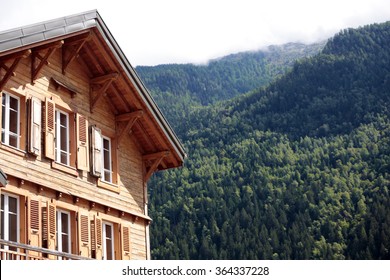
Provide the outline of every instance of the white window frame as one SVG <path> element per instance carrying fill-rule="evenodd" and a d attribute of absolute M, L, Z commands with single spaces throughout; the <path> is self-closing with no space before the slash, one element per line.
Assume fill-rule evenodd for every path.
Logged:
<path fill-rule="evenodd" d="M 2 191 L 1 195 L 4 196 L 4 202 L 1 206 L 1 212 L 5 213 L 4 214 L 3 217 L 4 221 L 1 221 L 5 227 L 0 229 L 2 232 L 2 238 L 5 240 L 9 240 L 9 226 L 8 228 L 9 222 L 9 213 L 10 215 L 9 208 L 9 198 L 15 198 L 17 203 L 16 213 L 17 219 L 17 226 L 16 233 L 17 239 L 16 243 L 20 241 L 20 203 L 19 196 L 13 195 L 3 192 Z M 8 245 L 4 245 L 4 250 L 9 250 L 9 246 Z"/>
<path fill-rule="evenodd" d="M 5 99 L 5 103 L 3 106 L 3 99 L 2 102 L 2 115 L 4 115 L 4 127 L 2 127 L 2 134 L 4 131 L 4 139 L 1 139 L 1 142 L 6 145 L 19 149 L 20 145 L 20 98 L 17 96 L 10 94 L 6 92 L 1 93 Z M 10 110 L 11 112 L 10 103 L 10 96 L 18 101 L 17 116 L 17 133 L 10 132 L 10 126 L 9 128 L 10 120 Z M 17 142 L 17 146 L 15 147 L 10 145 L 9 143 L 10 135 L 15 136 L 16 136 Z"/>
<path fill-rule="evenodd" d="M 112 223 L 104 221 L 102 222 L 103 234 L 103 259 L 105 260 L 109 259 L 107 258 L 107 254 L 106 239 L 107 241 L 106 225 L 110 226 L 111 230 L 111 251 L 112 253 L 111 260 L 114 260 L 115 258 L 114 245 L 114 227 L 113 223 Z"/>
<path fill-rule="evenodd" d="M 101 179 L 103 182 L 112 183 L 113 176 L 112 159 L 112 143 L 110 138 L 105 136 L 102 136 L 102 156 L 101 158 L 102 162 L 101 166 L 102 168 L 101 175 Z M 109 147 L 108 153 L 109 161 L 109 166 L 107 170 L 104 165 L 105 161 L 105 152 L 108 150 L 104 148 L 104 142 L 107 141 L 108 141 Z M 106 178 L 106 172 L 108 172 L 110 174 L 109 178 Z"/>
<path fill-rule="evenodd" d="M 68 231 L 68 252 L 65 253 L 71 253 L 71 230 L 70 223 L 71 217 L 70 212 L 61 209 L 57 209 L 56 213 L 57 217 L 56 221 L 57 221 L 56 227 L 57 227 L 56 233 L 57 235 L 57 250 L 60 252 L 64 252 L 62 242 L 62 235 L 64 234 L 62 231 L 62 218 L 61 214 L 66 214 L 68 217 L 67 229 Z"/>
<path fill-rule="evenodd" d="M 58 109 L 56 109 L 55 114 L 55 161 L 61 164 L 63 164 L 69 166 L 70 164 L 70 154 L 69 135 L 70 126 L 69 117 L 69 113 L 63 111 Z M 66 117 L 66 131 L 65 135 L 61 135 L 61 126 L 60 122 L 61 114 L 65 115 Z M 61 143 L 61 139 L 62 137 L 66 137 L 66 150 L 62 150 L 59 148 Z M 66 162 L 61 162 L 61 152 L 66 154 Z"/>

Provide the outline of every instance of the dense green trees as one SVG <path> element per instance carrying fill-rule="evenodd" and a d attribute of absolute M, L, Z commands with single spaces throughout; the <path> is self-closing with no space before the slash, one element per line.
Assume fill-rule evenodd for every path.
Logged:
<path fill-rule="evenodd" d="M 188 107 L 181 121 L 172 123 L 186 147 L 189 157 L 181 169 L 159 173 L 152 177 L 150 184 L 150 212 L 154 221 L 151 227 L 152 257 L 159 259 L 390 259 L 390 253 L 390 99 L 390 22 L 342 31 L 330 39 L 321 54 L 295 63 L 292 69 L 268 86 L 230 100 L 208 106 Z M 193 103 L 192 95 L 184 91 L 183 99 Z M 154 86 L 150 86 L 153 94 L 157 94 Z"/>

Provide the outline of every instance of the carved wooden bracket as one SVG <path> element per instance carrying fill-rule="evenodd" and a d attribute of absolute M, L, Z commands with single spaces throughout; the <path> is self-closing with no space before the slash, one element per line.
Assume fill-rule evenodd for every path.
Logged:
<path fill-rule="evenodd" d="M 116 123 L 118 128 L 119 126 L 117 125 L 121 122 L 127 122 L 126 126 L 120 131 L 119 132 L 119 127 L 116 133 L 118 146 L 125 133 L 128 132 L 129 132 L 137 120 L 143 116 L 143 112 L 144 111 L 140 110 L 132 112 L 123 114 L 116 116 Z"/>
<path fill-rule="evenodd" d="M 91 98 L 90 107 L 91 105 L 90 109 L 91 113 L 93 109 L 97 103 L 106 92 L 109 87 L 110 87 L 111 83 L 117 79 L 119 75 L 117 72 L 113 72 L 115 73 L 112 73 L 97 77 L 91 79 L 90 82 L 90 100 Z M 96 90 L 94 89 L 95 85 L 96 86 L 100 87 Z"/>
<path fill-rule="evenodd" d="M 42 46 L 43 47 L 38 47 L 34 49 L 33 50 L 31 57 L 32 58 L 31 65 L 31 84 L 34 84 L 34 81 L 37 77 L 44 65 L 49 65 L 49 64 L 48 60 L 55 50 L 59 48 L 65 43 L 62 39 L 61 41 L 55 42 L 51 44 Z M 41 52 L 45 52 L 42 55 Z"/>
<path fill-rule="evenodd" d="M 88 32 L 88 33 L 84 35 L 73 40 L 67 40 L 64 45 L 62 49 L 62 73 L 65 74 L 67 68 L 70 64 L 78 55 L 80 51 L 84 45 L 88 40 L 90 40 L 92 32 Z"/>
<path fill-rule="evenodd" d="M 144 155 L 143 158 L 144 165 L 145 169 L 144 182 L 147 182 L 152 174 L 155 172 L 158 166 L 165 157 L 169 156 L 170 152 L 168 151 L 163 151 L 155 153 Z"/>
<path fill-rule="evenodd" d="M 31 49 L 13 54 L 0 59 L 0 89 L 1 91 L 7 82 L 11 77 L 16 75 L 15 72 L 14 72 L 19 63 L 22 58 L 26 58 L 27 57 L 31 54 Z M 10 66 L 7 66 L 6 62 L 11 61 Z M 5 73 L 1 78 L 1 73 L 4 69 Z"/>

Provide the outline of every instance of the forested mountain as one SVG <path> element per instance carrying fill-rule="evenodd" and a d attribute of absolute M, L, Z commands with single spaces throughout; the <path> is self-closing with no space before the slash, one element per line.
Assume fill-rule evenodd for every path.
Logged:
<path fill-rule="evenodd" d="M 156 174 L 150 182 L 150 213 L 153 219 L 151 230 L 152 258 L 157 259 L 390 259 L 390 22 L 342 31 L 329 40 L 320 54 L 296 62 L 291 70 L 268 86 L 230 100 L 192 110 L 185 121 L 174 123 L 187 150 L 189 157 L 183 168 Z"/>
<path fill-rule="evenodd" d="M 173 125 L 184 118 L 187 118 L 187 113 L 194 107 L 208 105 L 231 98 L 266 85 L 289 69 L 297 59 L 314 55 L 318 53 L 324 46 L 325 42 L 307 45 L 299 43 L 290 43 L 279 46 L 270 46 L 264 50 L 238 53 L 209 61 L 206 65 L 182 64 L 175 64 L 161 65 L 152 67 L 146 66 L 139 66 L 135 68 L 137 72 L 150 90 L 159 106 Z"/>

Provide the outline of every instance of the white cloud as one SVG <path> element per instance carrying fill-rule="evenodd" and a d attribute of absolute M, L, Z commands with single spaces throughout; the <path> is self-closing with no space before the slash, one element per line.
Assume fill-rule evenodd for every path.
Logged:
<path fill-rule="evenodd" d="M 166 63 L 204 62 L 211 58 L 239 51 L 257 49 L 270 44 L 277 44 L 293 41 L 311 42 L 330 37 L 341 29 L 390 20 L 390 6 L 387 0 L 329 0 L 325 1 L 305 0 L 272 0 L 268 1 L 252 0 L 199 0 L 195 1 L 165 0 L 109 0 L 67 0 L 65 6 L 63 1 L 55 0 L 42 0 L 38 2 L 31 0 L 0 0 L 0 31 L 11 28 L 95 9 L 99 11 L 110 30 L 133 65 L 152 65 Z"/>

